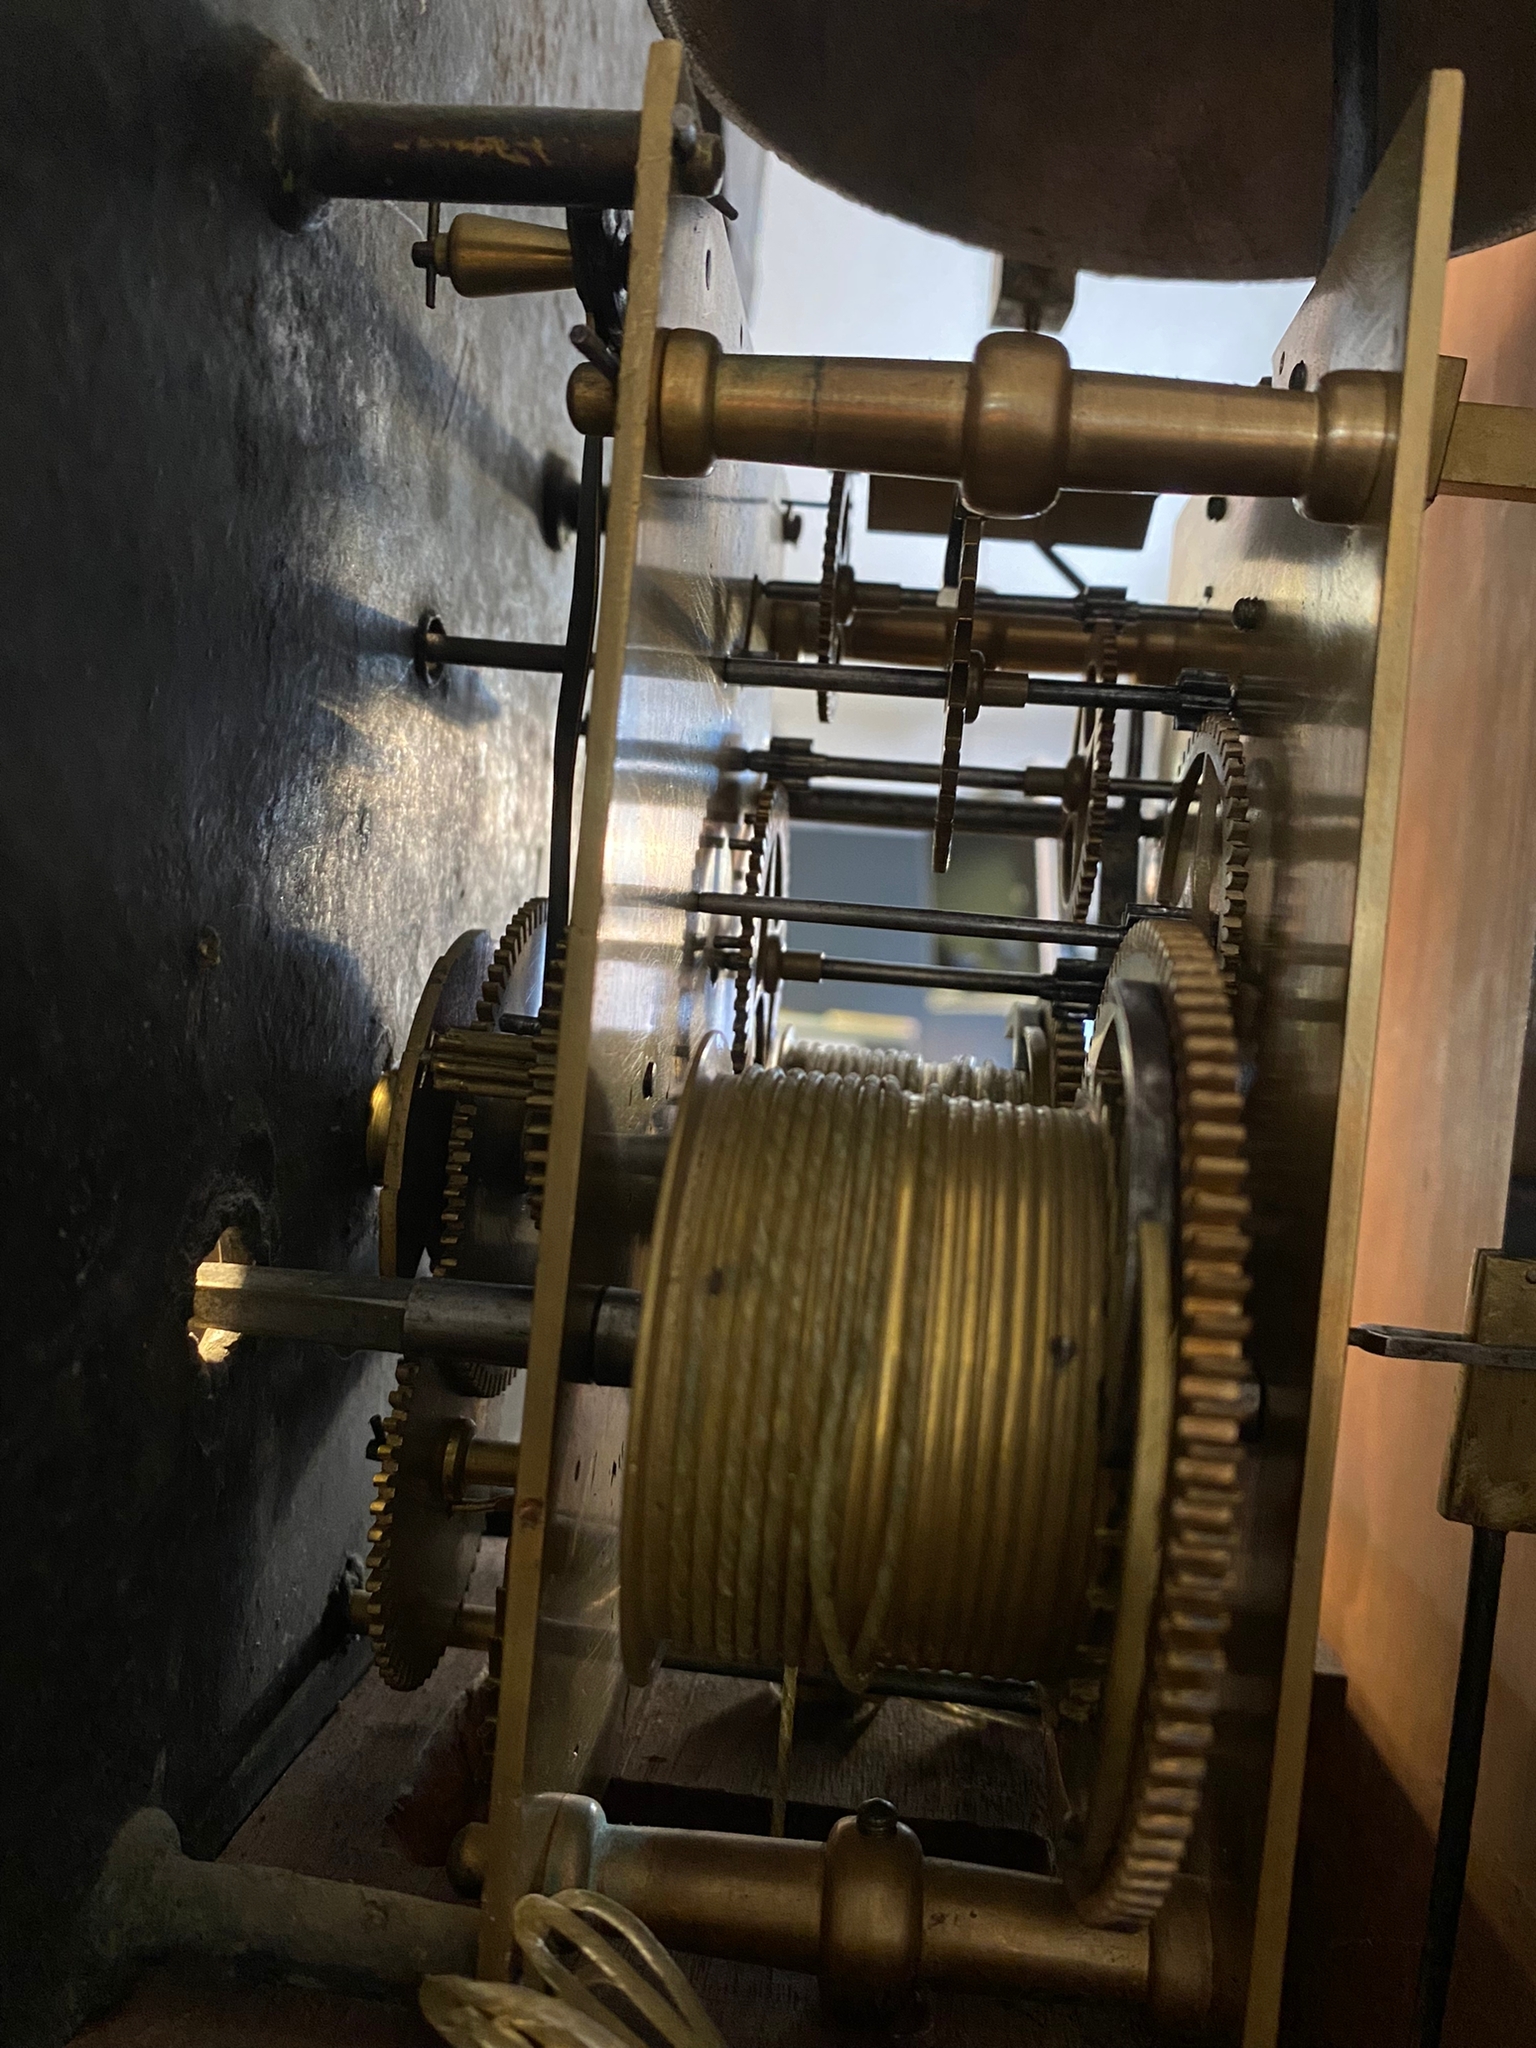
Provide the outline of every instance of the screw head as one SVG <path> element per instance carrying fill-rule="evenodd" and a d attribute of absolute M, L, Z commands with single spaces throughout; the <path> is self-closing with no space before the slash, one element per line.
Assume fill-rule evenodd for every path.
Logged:
<path fill-rule="evenodd" d="M 1255 631 L 1264 624 L 1267 614 L 1267 605 L 1261 597 L 1247 596 L 1239 599 L 1233 606 L 1232 617 L 1234 626 L 1241 631 Z"/>
<path fill-rule="evenodd" d="M 886 1799 L 877 1797 L 867 1800 L 861 1804 L 856 1813 L 856 1828 L 861 1835 L 869 1837 L 888 1837 L 894 1835 L 898 1824 L 898 1813 L 893 1803 Z"/>

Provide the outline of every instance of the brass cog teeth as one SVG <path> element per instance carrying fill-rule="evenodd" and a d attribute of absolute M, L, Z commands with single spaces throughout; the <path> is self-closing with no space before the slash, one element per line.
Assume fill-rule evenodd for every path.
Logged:
<path fill-rule="evenodd" d="M 1064 914 L 1073 922 L 1086 922 L 1100 868 L 1117 718 L 1113 711 L 1094 711 L 1085 736 L 1088 766 L 1087 789 L 1076 813 L 1076 829 L 1063 838 L 1063 880 Z M 1116 671 L 1112 628 L 1108 654 L 1102 654 L 1098 670 L 1111 682 Z"/>
<path fill-rule="evenodd" d="M 1174 1046 L 1182 1185 L 1178 1257 L 1180 1284 L 1174 1429 L 1153 1672 L 1145 1698 L 1148 1717 L 1141 1777 L 1127 1803 L 1120 1840 L 1094 1894 L 1094 1915 L 1105 1924 L 1146 1925 L 1165 1903 L 1195 1823 L 1227 1664 L 1221 1641 L 1231 1627 L 1230 1594 L 1246 1497 L 1240 1427 L 1256 1410 L 1259 1390 L 1246 1361 L 1249 1235 L 1244 1226 L 1250 1213 L 1242 1098 L 1236 1087 L 1237 1052 L 1227 995 L 1230 952 L 1217 953 L 1190 925 L 1158 918 L 1135 926 L 1121 948 L 1150 963 L 1167 1001 Z"/>
<path fill-rule="evenodd" d="M 743 919 L 741 936 L 733 943 L 737 954 L 733 1008 L 731 1055 L 733 1072 L 743 1073 L 749 1059 L 748 1026 L 756 980 L 754 943 L 755 921 Z M 746 839 L 747 859 L 743 877 L 743 896 L 753 899 L 761 897 L 765 857 L 781 785 L 765 778 L 756 798 L 751 829 Z"/>
<path fill-rule="evenodd" d="M 1189 1636 L 1198 1640 L 1224 1635 L 1230 1631 L 1232 1617 L 1224 1604 L 1203 1603 L 1192 1595 L 1171 1603 L 1159 1622 L 1159 1635 L 1165 1641 L 1175 1636 Z"/>
<path fill-rule="evenodd" d="M 1198 1791 L 1185 1785 L 1169 1784 L 1148 1787 L 1146 1802 L 1149 1811 L 1170 1811 L 1186 1813 L 1192 1816 L 1198 1813 L 1200 1800 Z"/>
<path fill-rule="evenodd" d="M 1226 1253 L 1231 1247 L 1234 1239 L 1242 1238 L 1243 1233 L 1235 1225 L 1218 1223 L 1208 1219 L 1194 1219 L 1186 1218 L 1182 1227 L 1181 1235 L 1183 1246 L 1209 1254 Z"/>
<path fill-rule="evenodd" d="M 1229 1487 L 1236 1493 L 1238 1482 L 1238 1467 L 1235 1462 L 1208 1458 L 1183 1457 L 1175 1461 L 1174 1476 L 1181 1483 L 1192 1487 L 1208 1485 Z"/>
<path fill-rule="evenodd" d="M 1190 1089 L 1190 1108 L 1202 1116 L 1232 1118 L 1241 1116 L 1243 1105 L 1242 1095 L 1235 1089 L 1218 1089 L 1199 1087 Z"/>
<path fill-rule="evenodd" d="M 1177 1418 L 1175 1428 L 1181 1441 L 1193 1445 L 1235 1448 L 1240 1440 L 1239 1426 L 1236 1422 L 1202 1415 L 1186 1414 Z"/>
<path fill-rule="evenodd" d="M 1187 1673 L 1198 1673 L 1213 1677 L 1223 1676 L 1227 1668 L 1225 1656 L 1220 1650 L 1200 1649 L 1165 1649 L 1158 1654 L 1157 1665 L 1158 1672 Z"/>
<path fill-rule="evenodd" d="M 476 1025 L 493 1026 L 499 1014 L 513 967 L 533 933 L 546 923 L 548 906 L 546 898 L 532 898 L 525 902 L 507 926 L 493 954 L 491 965 L 476 1006 Z"/>
<path fill-rule="evenodd" d="M 369 1524 L 369 1549 L 365 1570 L 365 1589 L 369 1597 L 367 1628 L 377 1670 L 386 1683 L 396 1689 L 409 1689 L 423 1682 L 435 1665 L 435 1659 L 422 1670 L 419 1656 L 414 1663 L 404 1657 L 393 1633 L 387 1607 L 398 1459 L 404 1443 L 403 1430 L 408 1420 L 410 1400 L 419 1376 L 419 1360 L 402 1356 L 397 1366 L 396 1383 L 391 1395 L 391 1416 L 401 1427 L 384 1434 Z"/>
<path fill-rule="evenodd" d="M 402 1356 L 397 1365 L 387 1424 L 380 1431 L 379 1465 L 371 1505 L 365 1585 L 370 1601 L 368 1630 L 379 1675 L 393 1688 L 409 1689 L 426 1681 L 439 1658 L 402 1641 L 391 1603 L 391 1572 L 400 1463 L 411 1425 L 413 1401 L 424 1368 L 421 1359 Z M 508 1069 L 523 1057 L 518 1040 L 497 1030 L 497 1021 L 514 968 L 535 934 L 547 923 L 547 901 L 536 897 L 522 904 L 495 950 L 475 1008 L 475 1023 L 445 1047 L 445 1064 L 456 1069 L 466 1062 L 470 1076 L 492 1074 L 505 1093 Z M 455 1095 L 445 1155 L 439 1255 L 433 1270 L 439 1274 L 456 1270 L 473 1159 L 477 1100 L 472 1093 Z"/>
<path fill-rule="evenodd" d="M 1220 1190 L 1196 1183 L 1185 1190 L 1183 1208 L 1192 1221 L 1201 1225 L 1221 1225 L 1240 1226 L 1251 1212 L 1251 1201 L 1246 1195 L 1229 1187 Z"/>
<path fill-rule="evenodd" d="M 1215 1300 L 1223 1298 L 1239 1302 L 1245 1300 L 1251 1290 L 1252 1282 L 1248 1275 L 1229 1261 L 1191 1257 L 1185 1260 L 1185 1271 L 1190 1284 L 1198 1290 L 1198 1298 Z"/>
<path fill-rule="evenodd" d="M 533 1057 L 522 1138 L 523 1160 L 534 1224 L 541 1224 L 550 1153 L 561 1004 L 565 971 L 564 944 L 546 965 L 544 1000 L 533 1040 Z"/>

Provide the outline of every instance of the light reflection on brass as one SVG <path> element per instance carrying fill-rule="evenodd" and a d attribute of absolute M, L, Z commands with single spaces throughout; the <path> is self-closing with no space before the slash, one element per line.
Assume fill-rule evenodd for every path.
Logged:
<path fill-rule="evenodd" d="M 575 279 L 568 235 L 563 230 L 463 211 L 455 216 L 448 230 L 413 246 L 413 261 L 421 268 L 431 267 L 450 280 L 461 297 L 487 297 L 572 288 Z"/>

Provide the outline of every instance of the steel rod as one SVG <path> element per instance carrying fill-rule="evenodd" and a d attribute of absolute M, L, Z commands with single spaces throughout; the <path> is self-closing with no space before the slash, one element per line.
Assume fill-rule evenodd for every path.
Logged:
<path fill-rule="evenodd" d="M 521 1368 L 527 1354 L 533 1289 L 510 1284 L 431 1278 L 411 1280 L 210 1262 L 196 1269 L 192 1314 L 198 1322 L 243 1335 L 328 1344 L 340 1350 L 414 1351 L 496 1359 Z M 578 1289 L 573 1295 L 563 1372 L 568 1380 L 627 1386 L 638 1329 L 639 1296 L 628 1289 Z"/>
<path fill-rule="evenodd" d="M 197 1320 L 244 1335 L 326 1343 L 340 1349 L 404 1350 L 417 1347 L 430 1332 L 430 1349 L 495 1357 L 525 1355 L 531 1311 L 531 1289 L 471 1281 L 411 1280 L 211 1262 L 197 1268 L 192 1310 Z"/>
<path fill-rule="evenodd" d="M 1504 1531 L 1474 1527 L 1459 1666 L 1424 1941 L 1420 1959 L 1412 2048 L 1439 2048 L 1456 1947 L 1480 1765 L 1506 1543 Z"/>
<path fill-rule="evenodd" d="M 1063 560 L 1051 545 L 1042 540 L 1036 540 L 1034 544 L 1041 556 L 1080 596 L 1087 592 L 1088 586 L 1085 580 Z"/>
<path fill-rule="evenodd" d="M 752 898 L 727 893 L 696 892 L 685 898 L 685 907 L 702 914 L 756 920 L 789 921 L 933 935 L 1024 942 L 1043 942 L 1107 950 L 1117 948 L 1123 936 L 1121 928 L 1041 918 L 1010 918 L 990 914 L 778 897 Z"/>
<path fill-rule="evenodd" d="M 777 748 L 752 752 L 746 759 L 751 770 L 788 782 L 830 778 L 903 783 L 938 784 L 941 771 L 937 763 L 819 755 L 808 748 L 793 753 Z M 1048 791 L 1028 786 L 1027 777 L 1038 771 L 995 768 L 962 763 L 957 775 L 960 786 L 1016 792 L 1024 796 L 1060 795 L 1059 788 Z"/>
<path fill-rule="evenodd" d="M 576 204 L 623 208 L 632 205 L 640 118 L 634 111 L 396 104 L 321 99 L 312 106 L 304 140 L 307 180 L 316 191 L 332 197 L 558 206 Z"/>
<path fill-rule="evenodd" d="M 301 227 L 331 198 L 622 209 L 632 207 L 641 120 L 639 111 L 492 105 L 389 103 L 332 99 L 318 88 L 312 73 L 280 45 L 269 43 L 253 78 L 255 127 L 267 160 L 271 211 L 286 227 Z M 697 196 L 715 191 L 725 164 L 722 139 L 694 120 L 674 132 L 673 161 L 678 189 Z"/>
<path fill-rule="evenodd" d="M 1022 708 L 1029 705 L 1137 709 L 1175 715 L 1232 709 L 1233 689 L 1227 676 L 1193 670 L 1174 685 L 1127 683 L 1105 684 L 1086 680 L 1015 676 L 988 671 L 982 690 L 983 707 Z M 831 668 L 759 655 L 734 655 L 721 658 L 722 679 L 731 686 L 770 687 L 923 700 L 943 699 L 947 681 L 942 671 L 843 663 Z"/>
<path fill-rule="evenodd" d="M 1458 1333 L 1382 1324 L 1354 1325 L 1349 1332 L 1349 1345 L 1371 1354 L 1394 1359 L 1451 1363 L 1503 1370 L 1536 1371 L 1536 1346 L 1498 1346 L 1479 1343 Z"/>
<path fill-rule="evenodd" d="M 914 793 L 790 784 L 787 791 L 791 818 L 813 823 L 852 825 L 864 828 L 921 833 L 931 838 L 934 820 L 934 799 Z M 954 830 L 957 834 L 1055 839 L 1062 835 L 1061 807 L 1052 804 L 961 798 L 956 803 Z M 1105 830 L 1112 835 L 1118 828 L 1119 813 L 1111 813 Z"/>
<path fill-rule="evenodd" d="M 830 982 L 944 989 L 969 992 L 1041 997 L 1059 1003 L 1065 998 L 1062 985 L 1052 974 L 999 971 L 958 967 L 933 967 L 897 962 L 884 962 L 816 954 L 810 957 L 819 962 L 820 973 L 801 973 L 795 964 L 808 958 L 803 953 L 785 953 L 780 972 L 785 981 Z M 1096 1006 L 1086 992 L 1080 1000 L 1085 1011 Z M 1064 999 L 1071 1004 L 1075 999 L 1070 994 Z"/>
<path fill-rule="evenodd" d="M 750 769 L 790 783 L 798 779 L 843 779 L 933 785 L 939 783 L 942 771 L 937 763 L 819 755 L 808 748 L 802 753 L 776 749 L 754 751 L 746 757 Z M 958 771 L 959 786 L 1015 792 L 1029 798 L 1061 797 L 1067 771 L 1057 767 L 1000 768 L 962 763 Z M 1166 800 L 1176 792 L 1177 783 L 1134 776 L 1109 780 L 1109 795 Z"/>
<path fill-rule="evenodd" d="M 560 674 L 566 658 L 564 643 L 543 642 L 529 643 L 488 638 L 478 638 L 422 631 L 417 640 L 418 659 L 430 667 L 449 666 Z"/>
<path fill-rule="evenodd" d="M 977 615 L 1040 620 L 1062 625 L 1087 623 L 1112 614 L 1126 623 L 1208 628 L 1214 615 L 1202 608 L 1134 602 L 1119 592 L 1096 592 L 1090 587 L 1078 596 L 1064 597 L 1032 593 L 1006 593 L 978 588 Z M 896 608 L 930 613 L 936 608 L 939 592 L 932 588 L 861 581 L 856 600 L 877 609 Z M 820 597 L 820 584 L 777 579 L 763 583 L 760 597 L 771 603 L 817 605 Z"/>

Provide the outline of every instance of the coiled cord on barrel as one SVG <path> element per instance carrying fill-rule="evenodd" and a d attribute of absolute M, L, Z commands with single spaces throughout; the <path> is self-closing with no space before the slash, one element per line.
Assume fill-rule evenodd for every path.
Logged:
<path fill-rule="evenodd" d="M 667 1949 L 634 1914 L 595 1891 L 567 1890 L 551 1897 L 531 1892 L 519 1900 L 513 1918 L 526 1981 L 516 1985 L 444 1975 L 426 1978 L 419 1993 L 423 2013 L 452 2048 L 652 2048 L 657 2038 L 669 2048 L 725 2048 L 721 2037 Z"/>
<path fill-rule="evenodd" d="M 861 1047 L 788 1038 L 778 1061 L 783 1068 L 892 1078 L 906 1091 L 921 1093 L 934 1086 L 947 1095 L 960 1095 L 991 1101 L 1026 1103 L 1031 1099 L 1027 1074 L 991 1062 L 958 1058 L 942 1063 L 927 1063 L 915 1055 L 891 1048 Z"/>
<path fill-rule="evenodd" d="M 622 1625 L 627 1669 L 643 1681 L 661 1649 L 727 1665 L 829 1667 L 853 1691 L 881 1666 L 1048 1680 L 1063 1674 L 1078 1643 L 1095 1530 L 1101 1386 L 1114 1271 L 1108 1138 L 1092 1113 L 903 1090 L 894 1078 L 798 1068 L 694 1079 L 674 1138 L 652 1252 L 632 1402 L 622 1561 Z"/>

